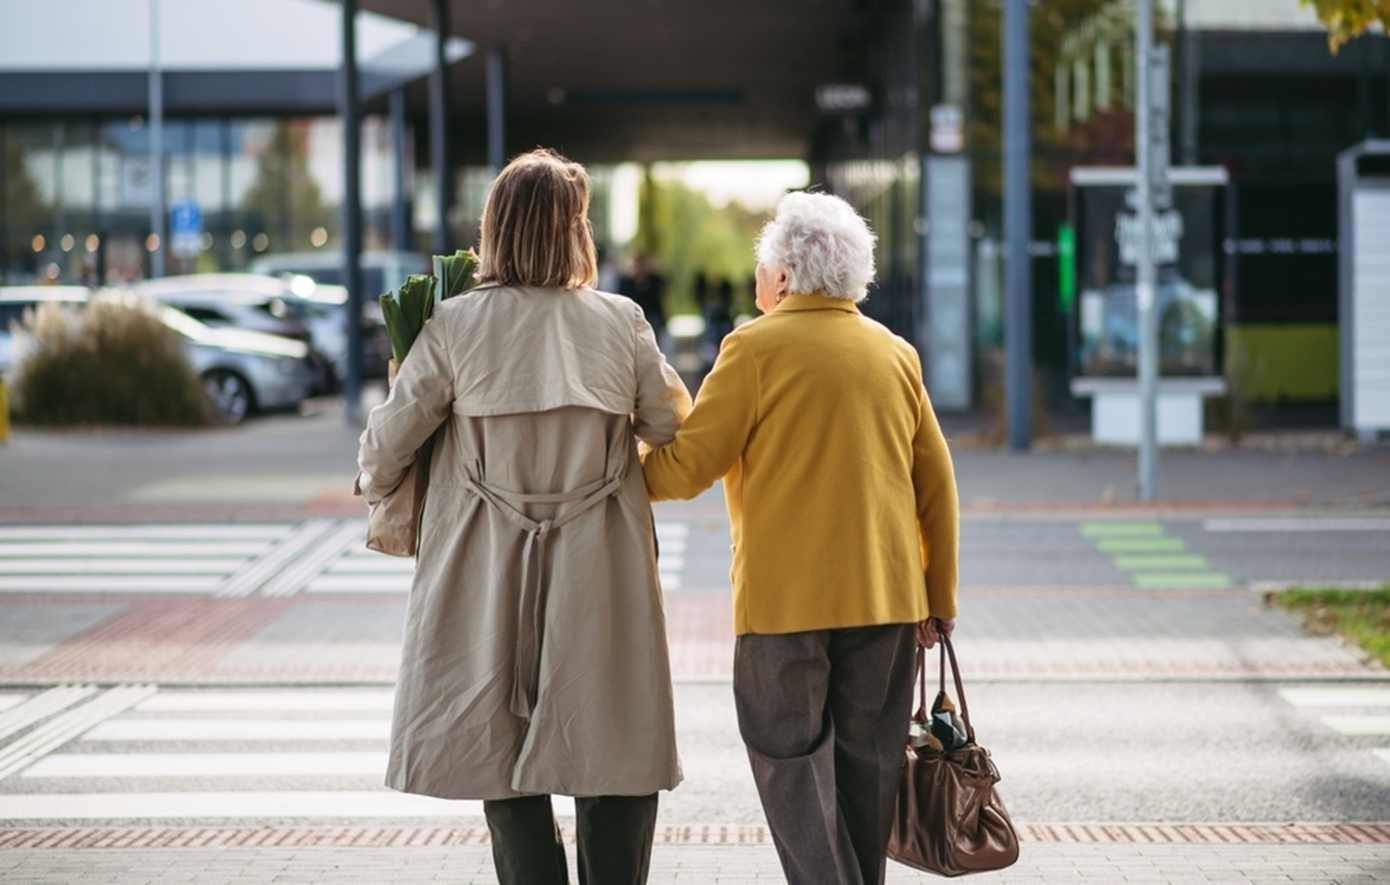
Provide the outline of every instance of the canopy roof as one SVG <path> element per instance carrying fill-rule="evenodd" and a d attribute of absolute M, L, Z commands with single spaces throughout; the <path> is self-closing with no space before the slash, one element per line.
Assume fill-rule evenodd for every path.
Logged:
<path fill-rule="evenodd" d="M 458 161 L 482 163 L 487 130 L 485 57 L 496 49 L 506 60 L 506 147 L 509 153 L 544 143 L 588 162 L 631 160 L 811 157 L 818 132 L 845 124 L 816 108 L 816 89 L 837 83 L 866 87 L 876 112 L 915 97 L 906 60 L 884 54 L 884 37 L 909 26 L 910 10 L 937 15 L 938 0 L 449 0 L 450 78 L 452 141 Z M 145 107 L 152 5 L 160 10 L 159 60 L 165 74 L 166 112 L 175 115 L 334 113 L 341 5 L 333 0 L 0 0 L 0 114 L 138 113 Z M 1268 70 L 1300 60 L 1300 69 L 1330 69 L 1317 18 L 1297 0 L 1183 0 L 1189 29 L 1247 41 L 1202 55 L 1203 69 Z M 420 122 L 427 118 L 427 91 L 421 79 L 431 66 L 433 0 L 359 0 L 358 47 L 363 97 L 371 100 L 406 82 L 409 112 Z M 1288 52 L 1265 52 L 1272 31 Z M 1171 21 L 1178 0 L 1159 0 Z M 975 15 L 983 7 L 974 0 L 964 0 Z"/>
<path fill-rule="evenodd" d="M 42 4 L 0 0 L 0 113 L 138 112 L 145 106 L 147 73 L 156 62 L 164 73 L 167 111 L 180 114 L 271 113 L 326 113 L 335 109 L 335 84 L 341 58 L 341 15 L 339 3 L 322 0 L 238 0 L 234 3 L 199 0 L 46 0 Z M 357 16 L 357 57 L 361 66 L 362 94 L 367 99 L 429 73 L 433 62 L 434 34 L 411 23 L 366 10 Z M 451 61 L 464 59 L 474 48 L 468 41 L 452 37 L 445 50 Z"/>

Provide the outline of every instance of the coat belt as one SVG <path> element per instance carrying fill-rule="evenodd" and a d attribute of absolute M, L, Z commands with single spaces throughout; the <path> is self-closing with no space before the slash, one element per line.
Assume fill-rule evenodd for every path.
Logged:
<path fill-rule="evenodd" d="M 467 486 L 500 515 L 522 530 L 525 535 L 521 591 L 519 595 L 518 627 L 514 679 L 510 710 L 516 716 L 529 720 L 536 701 L 544 627 L 546 592 L 543 577 L 546 543 L 550 533 L 573 520 L 622 488 L 622 472 L 611 477 L 600 479 L 570 491 L 550 494 L 526 494 L 502 488 L 471 476 L 467 480 Z M 555 517 L 537 521 L 526 516 L 519 507 L 528 504 L 573 505 L 558 507 Z"/>

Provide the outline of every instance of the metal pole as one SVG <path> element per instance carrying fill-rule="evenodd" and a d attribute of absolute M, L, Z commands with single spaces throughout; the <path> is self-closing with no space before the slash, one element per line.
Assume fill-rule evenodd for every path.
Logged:
<path fill-rule="evenodd" d="M 1157 416 L 1158 346 L 1155 301 L 1155 266 L 1153 250 L 1153 217 L 1152 166 L 1155 160 L 1151 135 L 1152 79 L 1149 74 L 1153 53 L 1153 22 L 1151 0 L 1136 0 L 1136 69 L 1137 103 L 1135 114 L 1136 172 L 1136 206 L 1139 244 L 1136 274 L 1136 295 L 1139 327 L 1137 367 L 1140 414 L 1140 429 L 1137 465 L 1137 494 L 1140 501 L 1153 501 L 1156 494 L 1157 450 Z"/>
<path fill-rule="evenodd" d="M 343 279 L 348 295 L 345 321 L 347 325 L 347 362 L 343 390 L 345 420 L 351 426 L 362 425 L 362 308 L 363 298 L 360 263 L 361 247 L 361 222 L 360 177 L 361 158 L 358 77 L 355 31 L 357 0 L 342 0 L 341 47 L 341 63 L 338 87 L 339 116 L 342 123 L 344 182 L 342 217 L 343 257 Z"/>
<path fill-rule="evenodd" d="M 150 123 L 150 145 L 152 192 L 150 211 L 150 228 L 156 244 L 151 253 L 151 276 L 156 279 L 165 275 L 165 244 L 164 215 L 165 199 L 163 130 L 164 124 L 163 88 L 160 52 L 160 13 L 159 0 L 149 0 L 150 54 L 150 64 L 148 80 L 148 96 Z"/>
<path fill-rule="evenodd" d="M 410 195 L 407 191 L 408 186 L 407 163 L 412 161 L 406 150 L 407 127 L 405 91 L 403 87 L 391 91 L 389 98 L 389 109 L 393 155 L 392 172 L 394 197 L 391 218 L 392 244 L 397 251 L 410 251 Z"/>
<path fill-rule="evenodd" d="M 1004 229 L 1006 245 L 1006 411 L 1010 449 L 1026 452 L 1031 444 L 1032 331 L 1029 244 L 1031 229 L 1029 71 L 1029 0 L 1006 0 L 1004 30 Z"/>
<path fill-rule="evenodd" d="M 1186 0 L 1179 0 L 1178 11 L 1178 30 L 1176 41 L 1180 59 L 1177 63 L 1177 88 L 1179 111 L 1179 156 L 1181 165 L 1196 165 L 1198 161 L 1198 117 L 1200 60 L 1198 36 L 1186 24 Z"/>
<path fill-rule="evenodd" d="M 487 80 L 488 158 L 490 166 L 494 175 L 500 172 L 506 162 L 505 137 L 507 82 L 506 48 L 498 45 L 490 51 L 487 62 Z"/>
<path fill-rule="evenodd" d="M 449 155 L 449 98 L 446 47 L 450 29 L 449 14 L 449 0 L 433 0 L 431 7 L 431 26 L 436 36 L 434 69 L 431 74 L 429 86 L 431 167 L 437 193 L 438 219 L 433 239 L 434 253 L 444 255 L 450 254 L 449 244 L 451 240 L 449 226 L 453 197 L 452 167 Z"/>

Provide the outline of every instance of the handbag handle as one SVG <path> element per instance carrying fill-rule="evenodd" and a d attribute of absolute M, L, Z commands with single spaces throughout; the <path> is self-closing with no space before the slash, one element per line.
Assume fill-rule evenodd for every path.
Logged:
<path fill-rule="evenodd" d="M 973 743 L 975 739 L 975 735 L 968 712 L 968 706 L 962 680 L 951 640 L 946 633 L 940 631 L 939 690 L 944 693 L 946 686 L 946 673 L 948 656 L 955 687 L 959 701 L 961 718 L 964 723 L 968 740 Z M 928 708 L 926 701 L 925 648 L 918 646 L 916 654 L 917 676 L 919 692 L 919 705 L 918 716 L 925 720 Z"/>

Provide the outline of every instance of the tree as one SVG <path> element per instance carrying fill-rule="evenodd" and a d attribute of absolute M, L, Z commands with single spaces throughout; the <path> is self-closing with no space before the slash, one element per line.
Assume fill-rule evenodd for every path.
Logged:
<path fill-rule="evenodd" d="M 1086 22 L 1106 12 L 1127 9 L 1113 0 L 1038 0 L 1030 13 L 1029 90 L 1033 152 L 1032 181 L 1039 190 L 1063 190 L 1067 168 L 1057 158 L 1074 152 L 1094 162 L 1101 155 L 1116 163 L 1132 154 L 1133 135 L 1132 112 L 1119 102 L 1108 112 L 1095 111 L 1088 122 L 1060 133 L 1053 124 L 1055 93 L 1055 72 L 1064 59 L 1064 40 L 1077 31 L 1077 22 Z M 996 197 L 1002 194 L 1002 168 L 996 160 L 1002 153 L 1002 43 L 1003 3 L 971 4 L 970 65 L 972 111 L 968 125 L 970 142 L 977 157 L 986 158 L 975 167 L 976 185 L 983 193 Z M 1116 91 L 1123 78 L 1118 68 L 1122 57 L 1117 44 L 1114 59 Z"/>
<path fill-rule="evenodd" d="M 1377 23 L 1390 34 L 1390 0 L 1300 0 L 1300 6 L 1311 6 L 1321 21 L 1329 28 L 1329 46 L 1334 53 L 1344 44 Z"/>
<path fill-rule="evenodd" d="M 714 208 L 705 195 L 675 180 L 664 180 L 647 175 L 641 191 L 638 232 L 629 247 L 629 252 L 653 257 L 669 283 L 666 300 L 668 313 L 698 313 L 694 289 L 696 274 L 703 274 L 710 282 L 726 279 L 733 283 L 737 292 L 754 273 L 753 242 L 767 216 L 732 203 L 721 209 Z"/>
<path fill-rule="evenodd" d="M 317 227 L 333 230 L 335 214 L 323 204 L 321 191 L 309 166 L 307 121 L 282 120 L 275 123 L 273 135 L 258 162 L 258 177 L 243 199 L 242 210 L 260 222 L 262 232 L 270 236 L 274 251 L 281 252 L 307 250 L 312 246 L 311 235 Z"/>
<path fill-rule="evenodd" d="M 40 232 L 49 220 L 50 210 L 28 169 L 24 148 L 11 130 L 0 128 L 0 239 L 0 278 L 8 271 L 5 266 L 11 259 L 10 242 L 18 243 L 18 255 L 25 255 L 28 251 L 29 238 Z"/>

